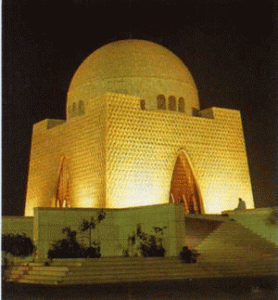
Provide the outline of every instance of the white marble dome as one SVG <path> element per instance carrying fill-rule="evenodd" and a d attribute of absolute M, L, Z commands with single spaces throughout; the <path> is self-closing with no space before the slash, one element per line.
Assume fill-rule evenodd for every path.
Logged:
<path fill-rule="evenodd" d="M 198 92 L 193 78 L 189 71 L 182 61 L 174 54 L 164 47 L 155 43 L 144 40 L 129 39 L 113 42 L 103 46 L 95 51 L 84 60 L 75 73 L 69 86 L 67 101 L 67 107 L 71 108 L 73 104 L 82 101 L 90 106 L 94 105 L 96 97 L 107 92 L 111 92 L 137 96 L 145 101 L 147 110 L 157 110 L 157 97 L 162 94 L 166 100 L 166 105 L 168 105 L 168 100 L 171 96 L 178 100 L 183 97 L 185 104 L 185 113 L 192 116 L 192 108 L 199 109 Z"/>

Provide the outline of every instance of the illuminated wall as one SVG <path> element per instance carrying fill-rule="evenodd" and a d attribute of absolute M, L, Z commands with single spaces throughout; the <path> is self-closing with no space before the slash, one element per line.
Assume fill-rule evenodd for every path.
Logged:
<path fill-rule="evenodd" d="M 190 170 L 184 172 L 185 176 L 191 176 L 194 183 L 191 187 L 203 213 L 220 213 L 237 207 L 238 198 L 243 198 L 248 209 L 254 207 L 247 159 L 240 115 L 239 111 L 214 107 L 199 112 L 198 92 L 192 76 L 182 61 L 164 47 L 150 42 L 137 40 L 126 40 L 112 43 L 102 47 L 94 52 L 83 62 L 74 75 L 68 92 L 67 107 L 67 120 L 45 120 L 34 125 L 33 130 L 29 169 L 25 215 L 32 216 L 34 207 L 55 207 L 59 206 L 82 208 L 118 208 L 179 202 L 180 193 L 177 187 L 175 177 L 179 170 L 174 170 L 179 154 L 183 153 Z M 184 107 L 180 106 L 183 101 Z"/>
<path fill-rule="evenodd" d="M 254 207 L 240 114 L 237 110 L 214 108 L 199 112 L 206 117 L 199 117 L 187 116 L 181 113 L 169 111 L 151 111 L 141 110 L 139 104 L 139 98 L 111 94 L 106 96 L 109 108 L 108 112 L 107 151 L 107 197 L 106 201 L 107 207 L 124 207 L 153 204 L 165 203 L 169 202 L 171 183 L 175 165 L 179 153 L 182 148 L 190 160 L 203 202 L 203 211 L 207 213 L 219 213 L 227 209 L 233 209 L 237 207 L 239 196 L 245 201 L 248 209 Z"/>
<path fill-rule="evenodd" d="M 152 111 L 142 110 L 140 106 L 140 98 L 118 94 L 106 94 L 102 98 L 103 105 L 90 114 L 78 117 L 57 126 L 47 129 L 47 120 L 39 123 L 34 127 L 26 204 L 26 215 L 32 215 L 32 207 L 54 207 L 56 190 L 58 181 L 60 160 L 64 155 L 67 159 L 70 179 L 69 190 L 70 198 L 69 202 L 71 207 L 101 207 L 114 208 L 169 203 L 171 183 L 175 165 L 180 150 L 184 150 L 190 161 L 200 192 L 203 204 L 203 213 L 217 213 L 237 207 L 239 197 L 245 201 L 248 208 L 254 208 L 246 153 L 239 111 L 219 108 L 212 108 L 202 112 L 205 117 L 199 117 L 187 116 L 181 113 L 168 111 Z"/>
<path fill-rule="evenodd" d="M 80 207 L 93 208 L 104 207 L 105 195 L 105 107 L 101 105 L 95 108 L 94 113 L 76 117 L 67 122 L 52 127 L 53 120 L 45 120 L 34 125 L 33 130 L 28 179 L 26 203 L 25 208 L 25 216 L 33 216 L 33 207 L 55 207 L 57 188 L 58 188 L 60 163 L 62 157 L 66 157 L 69 176 L 69 192 L 68 207 Z"/>

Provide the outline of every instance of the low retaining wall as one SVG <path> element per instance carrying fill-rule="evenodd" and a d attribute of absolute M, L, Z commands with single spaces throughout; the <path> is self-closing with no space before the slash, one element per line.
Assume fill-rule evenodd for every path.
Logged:
<path fill-rule="evenodd" d="M 128 246 L 128 237 L 136 233 L 136 228 L 137 224 L 141 224 L 143 232 L 155 235 L 154 227 L 159 227 L 163 228 L 163 245 L 166 251 L 165 256 L 177 256 L 184 245 L 185 241 L 185 226 L 182 205 L 172 204 L 162 204 L 158 205 L 119 209 L 105 209 L 106 217 L 92 232 L 92 241 L 101 242 L 101 253 L 102 257 L 123 256 L 123 252 Z M 34 242 L 37 247 L 37 260 L 43 260 L 47 258 L 47 253 L 50 248 L 53 241 L 63 238 L 62 229 L 68 227 L 78 232 L 77 239 L 82 242 L 88 241 L 88 232 L 82 233 L 79 232 L 79 227 L 84 219 L 89 221 L 93 216 L 95 219 L 102 210 L 98 209 L 66 208 L 59 209 L 47 208 L 34 208 Z"/>

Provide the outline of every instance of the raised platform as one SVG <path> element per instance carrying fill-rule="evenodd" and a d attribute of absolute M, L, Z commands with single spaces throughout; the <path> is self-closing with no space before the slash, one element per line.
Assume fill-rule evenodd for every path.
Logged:
<path fill-rule="evenodd" d="M 48 267 L 42 262 L 16 262 L 5 271 L 5 281 L 10 282 L 49 285 L 62 285 L 103 284 L 133 282 L 148 282 L 210 278 L 236 277 L 251 276 L 277 276 L 277 247 L 275 243 L 253 230 L 250 224 L 250 216 L 246 222 L 243 218 L 238 220 L 236 213 L 227 215 L 194 215 L 185 217 L 185 231 L 186 238 L 183 244 L 199 253 L 196 264 L 184 264 L 176 257 L 154 258 L 142 258 L 106 257 L 98 259 L 66 259 L 54 260 Z M 263 214 L 265 219 L 270 214 Z"/>

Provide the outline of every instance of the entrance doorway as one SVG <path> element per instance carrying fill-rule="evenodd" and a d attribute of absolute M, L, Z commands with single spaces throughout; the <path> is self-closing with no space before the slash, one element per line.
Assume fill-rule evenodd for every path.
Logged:
<path fill-rule="evenodd" d="M 173 173 L 171 185 L 170 196 L 170 203 L 183 203 L 185 214 L 203 213 L 203 209 L 200 191 L 187 156 L 185 151 L 180 151 L 177 158 Z"/>

